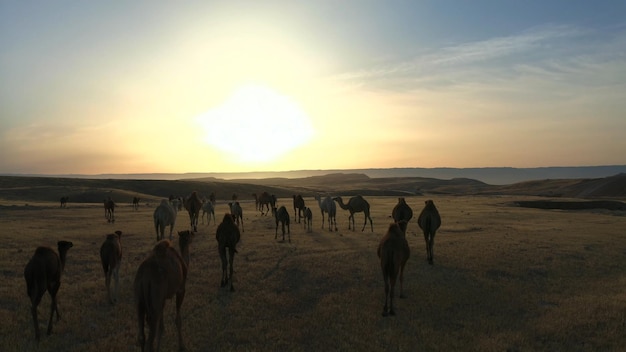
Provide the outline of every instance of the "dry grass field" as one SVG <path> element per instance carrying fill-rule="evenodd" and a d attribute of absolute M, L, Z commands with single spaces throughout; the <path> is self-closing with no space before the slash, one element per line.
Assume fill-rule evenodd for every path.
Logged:
<path fill-rule="evenodd" d="M 251 202 L 243 202 L 245 229 L 235 260 L 234 293 L 220 287 L 221 270 L 215 237 L 216 224 L 201 225 L 192 244 L 187 293 L 182 309 L 184 338 L 189 351 L 518 351 L 615 351 L 626 347 L 626 214 L 622 211 L 595 210 L 567 211 L 513 207 L 512 201 L 537 199 L 530 197 L 432 195 L 406 198 L 415 214 L 407 230 L 411 254 L 405 273 L 405 299 L 396 299 L 396 317 L 381 317 L 384 300 L 383 282 L 376 248 L 388 225 L 396 197 L 369 197 L 375 232 L 347 231 L 347 211 L 338 209 L 338 233 L 322 229 L 319 208 L 311 196 L 304 199 L 314 210 L 313 232 L 307 234 L 294 220 L 291 199 L 279 198 L 279 205 L 286 205 L 291 214 L 291 243 L 274 240 L 275 224 L 272 217 L 260 216 Z M 106 222 L 102 205 L 69 203 L 64 210 L 55 202 L 0 201 L 0 227 L 3 233 L 0 245 L 0 261 L 3 283 L 0 287 L 0 344 L 2 351 L 136 351 L 137 321 L 131 287 L 139 263 L 145 258 L 156 241 L 152 220 L 153 206 L 142 205 L 137 212 L 128 204 L 118 206 L 114 225 Z M 38 309 L 42 338 L 37 346 L 35 341 L 23 270 L 38 245 L 53 246 L 61 239 L 72 241 L 58 298 L 61 321 L 55 324 L 52 336 L 44 335 L 51 301 L 46 293 Z M 99 260 L 99 248 L 106 234 L 122 230 L 123 259 L 120 274 L 120 302 L 110 305 L 104 290 L 104 277 Z M 434 199 L 444 222 L 435 240 L 433 267 L 427 264 L 424 241 L 415 220 L 426 198 Z M 165 332 L 162 342 L 162 351 L 177 350 L 173 300 L 166 303 Z M 179 212 L 175 230 L 189 229 L 187 212 Z M 218 204 L 216 214 L 218 221 L 228 209 L 224 202 Z M 362 227 L 363 213 L 356 214 L 357 230 Z"/>

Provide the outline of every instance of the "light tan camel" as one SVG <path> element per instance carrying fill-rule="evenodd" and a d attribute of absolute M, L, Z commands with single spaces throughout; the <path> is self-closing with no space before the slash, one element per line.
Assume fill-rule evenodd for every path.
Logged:
<path fill-rule="evenodd" d="M 47 332 L 48 336 L 52 333 L 53 325 L 53 314 L 56 312 L 58 322 L 60 319 L 57 303 L 57 294 L 61 284 L 61 276 L 65 266 L 68 250 L 73 247 L 72 242 L 66 241 L 57 242 L 58 254 L 51 248 L 47 247 L 38 247 L 30 260 L 25 267 L 24 274 L 27 286 L 27 293 L 31 301 L 31 311 L 35 332 L 35 337 L 38 342 L 40 338 L 40 332 L 37 314 L 37 308 L 45 292 L 48 291 L 51 298 L 50 314 Z"/>
<path fill-rule="evenodd" d="M 410 249 L 405 237 L 405 231 L 400 224 L 396 223 L 390 224 L 387 232 L 380 241 L 377 252 L 380 262 L 384 280 L 385 290 L 385 301 L 382 316 L 395 315 L 394 305 L 393 307 L 394 293 L 396 280 L 399 275 L 400 287 L 400 297 L 404 299 L 403 288 L 403 273 L 405 265 L 410 255 Z M 401 221 L 402 224 L 406 225 L 405 221 Z"/>
<path fill-rule="evenodd" d="M 417 221 L 419 226 L 423 231 L 424 237 L 426 244 L 427 255 L 428 263 L 432 265 L 434 260 L 434 240 L 436 232 L 441 225 L 441 220 L 440 215 L 433 201 L 431 200 L 425 200 L 425 206 L 418 217 Z"/>
<path fill-rule="evenodd" d="M 232 203 L 228 203 L 230 211 L 231 214 L 234 220 L 238 227 L 241 223 L 241 232 L 245 232 L 244 228 L 243 219 L 243 212 L 242 208 L 239 203 L 240 202 L 236 202 Z"/>
<path fill-rule="evenodd" d="M 345 204 L 340 196 L 334 198 L 342 209 L 350 211 L 350 214 L 348 220 L 349 229 L 355 230 L 355 225 L 354 214 L 356 213 L 363 212 L 365 219 L 362 231 L 364 231 L 366 225 L 369 220 L 371 226 L 371 230 L 373 233 L 373 225 L 372 220 L 370 216 L 370 205 L 362 196 L 358 195 L 350 198 L 347 204 Z"/>
<path fill-rule="evenodd" d="M 176 313 L 175 322 L 178 334 L 179 350 L 185 350 L 182 332 L 181 308 L 185 295 L 185 287 L 188 271 L 189 259 L 188 250 L 194 234 L 189 231 L 179 232 L 179 245 L 181 249 L 182 255 L 176 251 L 170 240 L 165 239 L 158 242 L 154 247 L 151 253 L 139 266 L 134 282 L 134 293 L 138 323 L 138 338 L 137 343 L 143 351 L 155 351 L 154 343 L 156 338 L 156 350 L 159 350 L 164 327 L 163 320 L 163 311 L 167 300 L 176 295 Z M 150 331 L 146 341 L 144 327 L 146 322 Z"/>
<path fill-rule="evenodd" d="M 106 218 L 108 223 L 114 223 L 115 221 L 115 215 L 114 217 L 115 208 L 116 204 L 115 203 L 109 195 L 104 201 L 105 218 Z"/>
<path fill-rule="evenodd" d="M 325 216 L 324 214 L 327 213 L 328 215 L 328 225 L 329 231 L 333 231 L 333 226 L 334 224 L 334 231 L 338 231 L 336 223 L 336 205 L 330 196 L 327 196 L 322 200 L 320 195 L 316 193 L 315 198 L 320 208 L 322 216 L 322 229 L 324 228 Z"/>
<path fill-rule="evenodd" d="M 394 207 L 392 211 L 392 216 L 393 220 L 397 223 L 403 220 L 407 225 L 413 216 L 413 212 L 411 207 L 406 203 L 405 197 L 398 198 L 398 203 Z"/>
<path fill-rule="evenodd" d="M 275 217 L 276 226 L 275 235 L 275 239 L 277 239 L 277 231 L 280 222 L 282 229 L 282 236 L 283 236 L 282 240 L 284 243 L 285 235 L 285 225 L 287 228 L 287 232 L 289 236 L 289 244 L 290 242 L 290 217 L 288 212 L 285 206 L 281 206 L 281 207 L 277 209 L 274 206 L 273 211 Z"/>
<path fill-rule="evenodd" d="M 204 225 L 204 219 L 206 214 L 207 220 L 207 225 L 210 225 L 211 221 L 211 217 L 213 218 L 213 222 L 216 223 L 215 216 L 215 210 L 214 212 L 215 207 L 214 203 L 209 200 L 205 201 L 202 205 L 202 222 Z"/>
<path fill-rule="evenodd" d="M 189 197 L 184 200 L 184 207 L 188 212 L 190 220 L 190 225 L 194 232 L 197 232 L 197 227 L 200 214 L 200 211 L 202 207 L 202 202 L 198 196 L 196 191 L 193 191 Z"/>
<path fill-rule="evenodd" d="M 164 239 L 164 235 L 165 229 L 168 225 L 170 228 L 169 240 L 173 239 L 172 238 L 173 228 L 175 224 L 177 215 L 177 207 L 171 205 L 167 199 L 163 199 L 159 205 L 155 210 L 153 214 L 153 217 L 156 234 L 156 241 Z"/>
<path fill-rule="evenodd" d="M 304 210 L 304 227 L 307 232 L 311 232 L 312 230 L 312 212 L 311 208 L 307 207 L 305 207 Z"/>
<path fill-rule="evenodd" d="M 107 235 L 100 249 L 100 257 L 105 276 L 105 285 L 110 303 L 113 304 L 117 302 L 119 295 L 119 272 L 121 264 L 122 254 L 121 238 L 122 232 L 120 231 L 115 231 L 115 233 Z M 112 277 L 114 278 L 115 282 L 114 294 L 112 294 L 110 286 Z"/>
<path fill-rule="evenodd" d="M 231 293 L 234 291 L 233 282 L 233 266 L 234 256 L 237 251 L 236 247 L 240 239 L 240 232 L 234 221 L 233 216 L 226 212 L 222 221 L 218 226 L 216 232 L 216 239 L 218 243 L 218 251 L 220 256 L 222 269 L 221 287 L 224 287 L 229 284 Z M 228 258 L 227 255 L 227 248 L 228 250 Z"/>
<path fill-rule="evenodd" d="M 293 195 L 294 220 L 297 220 L 297 223 L 300 223 L 303 215 L 303 212 L 305 208 L 305 203 L 304 199 L 301 195 L 297 194 L 299 195 Z"/>

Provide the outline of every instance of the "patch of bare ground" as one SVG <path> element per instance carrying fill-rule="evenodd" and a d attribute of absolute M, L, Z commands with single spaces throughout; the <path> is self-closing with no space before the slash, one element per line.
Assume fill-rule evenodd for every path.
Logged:
<path fill-rule="evenodd" d="M 414 218 L 406 231 L 411 253 L 405 272 L 404 292 L 408 298 L 395 300 L 396 317 L 381 317 L 384 300 L 383 278 L 375 249 L 389 222 L 397 197 L 369 197 L 375 233 L 348 230 L 348 211 L 337 210 L 338 232 L 322 229 L 319 208 L 311 196 L 304 201 L 314 209 L 313 232 L 306 233 L 302 224 L 291 223 L 292 243 L 274 240 L 275 223 L 271 216 L 261 216 L 252 202 L 243 202 L 245 229 L 234 262 L 235 293 L 220 287 L 221 269 L 215 237 L 215 224 L 201 225 L 192 245 L 186 297 L 182 307 L 183 335 L 190 351 L 218 350 L 222 351 L 265 350 L 310 351 L 328 350 L 513 351 L 559 350 L 576 351 L 617 350 L 626 345 L 626 300 L 626 217 L 596 212 L 559 211 L 509 206 L 513 201 L 536 201 L 537 197 L 469 196 L 458 197 L 434 195 L 405 198 L 416 214 L 427 199 L 434 199 L 443 221 L 434 243 L 434 265 L 428 265 L 423 237 Z M 0 266 L 4 281 L 0 288 L 0 321 L 0 345 L 3 351 L 136 351 L 137 331 L 132 286 L 137 267 L 154 246 L 153 205 L 133 211 L 130 204 L 117 208 L 115 225 L 106 222 L 101 204 L 74 206 L 61 210 L 56 202 L 40 203 L 33 209 L 20 205 L 0 208 L 3 241 L 0 245 Z M 73 241 L 58 297 L 62 320 L 54 325 L 54 333 L 36 344 L 22 270 L 38 245 L 54 246 L 61 239 Z M 123 230 L 119 302 L 114 306 L 108 302 L 98 250 L 106 234 Z M 165 303 L 165 329 L 162 351 L 177 349 L 173 301 Z M 174 231 L 188 229 L 187 214 L 181 211 Z M 47 294 L 39 307 L 42 318 L 51 305 Z M 293 211 L 291 198 L 280 198 L 278 203 Z M 216 217 L 228 210 L 227 204 L 217 203 Z M 356 221 L 363 221 L 362 213 L 356 213 Z M 38 322 L 44 330 L 48 320 Z"/>

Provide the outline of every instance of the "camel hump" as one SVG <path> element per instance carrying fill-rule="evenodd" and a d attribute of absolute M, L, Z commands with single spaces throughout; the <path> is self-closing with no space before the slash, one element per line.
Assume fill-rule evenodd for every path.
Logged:
<path fill-rule="evenodd" d="M 164 239 L 160 241 L 153 247 L 153 252 L 158 255 L 165 255 L 167 252 L 168 248 L 172 247 L 171 241 L 168 239 Z"/>

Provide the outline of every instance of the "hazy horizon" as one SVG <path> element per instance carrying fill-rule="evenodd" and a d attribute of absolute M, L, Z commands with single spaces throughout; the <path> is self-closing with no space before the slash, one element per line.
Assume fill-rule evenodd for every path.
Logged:
<path fill-rule="evenodd" d="M 369 0 L 298 2 L 283 0 L 255 2 L 229 1 L 152 2 L 148 1 L 100 3 L 59 1 L 43 2 L 2 2 L 0 11 L 0 174 L 57 174 L 230 173 L 379 168 L 525 168 L 624 165 L 626 120 L 622 117 L 626 107 L 626 3 L 610 1 L 497 2 L 484 0 L 468 2 L 449 1 L 385 2 Z"/>

